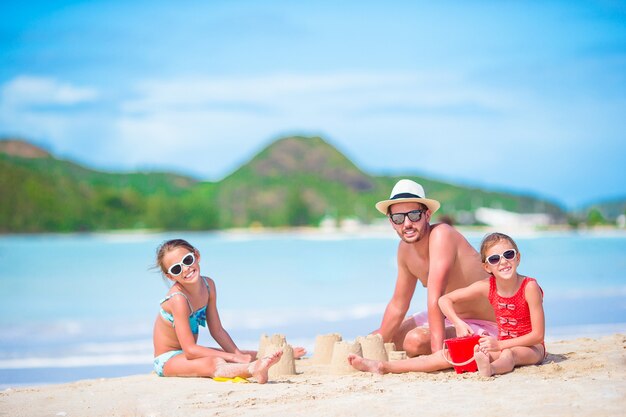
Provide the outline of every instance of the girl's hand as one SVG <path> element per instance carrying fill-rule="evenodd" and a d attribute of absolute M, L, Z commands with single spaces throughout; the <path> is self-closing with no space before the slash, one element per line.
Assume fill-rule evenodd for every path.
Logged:
<path fill-rule="evenodd" d="M 479 348 L 483 353 L 487 354 L 487 352 L 494 351 L 500 351 L 501 349 L 498 342 L 497 338 L 490 336 L 484 336 L 479 339 Z"/>
<path fill-rule="evenodd" d="M 474 333 L 472 329 L 467 323 L 463 321 L 458 321 L 460 322 L 454 323 L 454 325 L 456 333 L 456 337 L 462 337 L 466 336 L 471 335 Z"/>

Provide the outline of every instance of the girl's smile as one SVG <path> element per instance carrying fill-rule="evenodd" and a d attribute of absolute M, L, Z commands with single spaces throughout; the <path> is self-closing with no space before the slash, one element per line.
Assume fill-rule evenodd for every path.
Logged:
<path fill-rule="evenodd" d="M 193 266 L 189 267 L 188 268 L 188 269 L 183 271 L 183 274 L 181 274 L 183 280 L 186 281 L 192 281 L 195 276 L 197 275 L 196 273 L 197 271 L 195 267 Z"/>

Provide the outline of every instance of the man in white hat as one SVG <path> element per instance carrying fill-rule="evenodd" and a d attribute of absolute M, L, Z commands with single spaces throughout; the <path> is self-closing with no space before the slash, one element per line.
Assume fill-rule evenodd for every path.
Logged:
<path fill-rule="evenodd" d="M 451 367 L 439 352 L 442 348 L 444 339 L 455 336 L 454 327 L 444 317 L 437 303 L 441 296 L 458 288 L 462 288 L 487 277 L 479 254 L 457 230 L 446 223 L 430 224 L 431 215 L 441 207 L 438 201 L 426 198 L 423 187 L 414 181 L 403 179 L 394 186 L 389 199 L 377 203 L 375 208 L 389 217 L 390 223 L 401 239 L 397 254 L 398 273 L 394 293 L 386 308 L 380 328 L 373 332 L 381 334 L 385 342 L 394 341 L 397 350 L 404 350 L 411 359 L 389 362 L 371 361 L 352 354 L 349 359 L 352 366 L 360 370 L 380 373 L 416 371 L 433 371 Z M 476 302 L 459 306 L 460 316 L 470 324 L 476 334 L 488 333 L 498 335 L 493 309 L 485 298 L 484 302 Z M 418 281 L 427 289 L 427 311 L 406 317 Z"/>

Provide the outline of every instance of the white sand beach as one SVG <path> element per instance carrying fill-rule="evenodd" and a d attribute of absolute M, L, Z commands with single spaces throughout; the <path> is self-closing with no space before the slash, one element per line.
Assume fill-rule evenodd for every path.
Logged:
<path fill-rule="evenodd" d="M 161 378 L 153 374 L 107 379 L 87 380 L 66 384 L 8 389 L 0 393 L 0 416 L 164 416 L 355 416 L 408 415 L 431 416 L 578 416 L 622 416 L 626 407 L 626 335 L 617 334 L 597 339 L 584 338 L 548 343 L 549 356 L 543 365 L 518 368 L 509 374 L 484 379 L 475 373 L 458 375 L 452 370 L 431 374 L 376 375 L 360 373 L 339 376 L 330 374 L 328 366 L 314 364 L 310 358 L 296 361 L 297 375 L 274 378 L 268 384 L 220 382 L 201 378 Z"/>

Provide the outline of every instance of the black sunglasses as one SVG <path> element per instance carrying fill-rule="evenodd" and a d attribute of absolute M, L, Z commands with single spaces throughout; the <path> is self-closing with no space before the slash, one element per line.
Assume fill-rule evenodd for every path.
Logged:
<path fill-rule="evenodd" d="M 501 257 L 507 260 L 513 260 L 516 256 L 517 253 L 515 249 L 510 249 L 506 251 L 504 251 L 501 255 L 499 254 L 494 254 L 486 258 L 486 262 L 487 262 L 492 265 L 496 265 L 500 262 L 501 258 Z"/>
<path fill-rule="evenodd" d="M 416 222 L 421 219 L 422 215 L 426 210 L 420 209 L 422 210 L 416 210 L 410 211 L 406 213 L 394 213 L 389 215 L 392 222 L 398 225 L 400 225 L 404 223 L 406 217 L 408 217 L 411 222 Z"/>
<path fill-rule="evenodd" d="M 177 276 L 181 274 L 183 270 L 183 265 L 186 266 L 190 266 L 194 264 L 195 262 L 195 258 L 194 254 L 190 252 L 190 253 L 186 254 L 181 261 L 181 262 L 174 264 L 168 269 L 168 273 L 173 276 Z"/>

